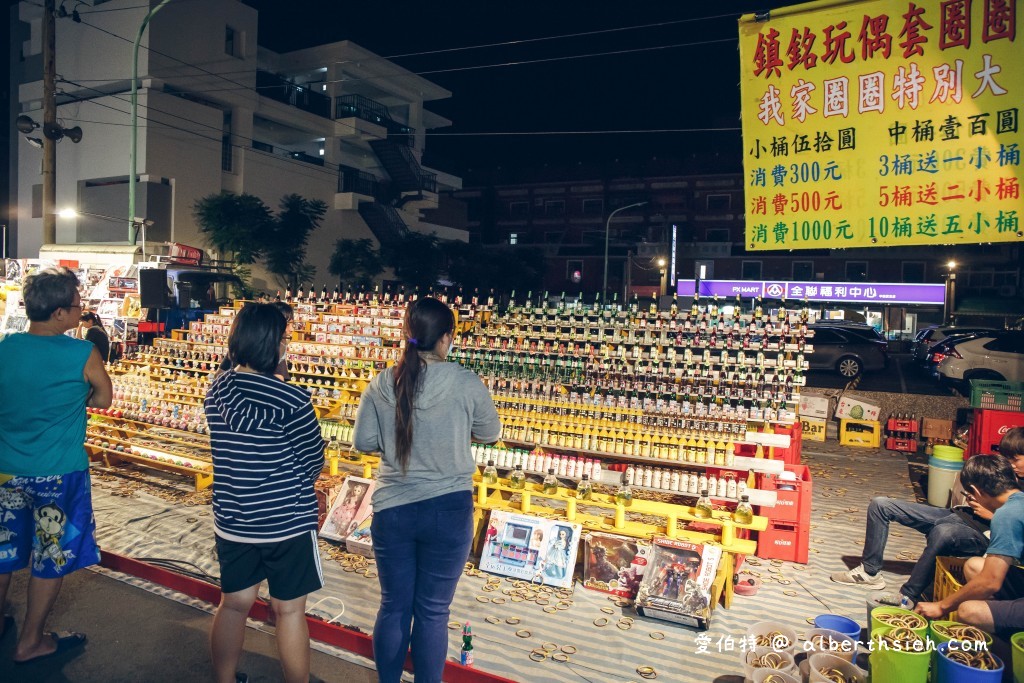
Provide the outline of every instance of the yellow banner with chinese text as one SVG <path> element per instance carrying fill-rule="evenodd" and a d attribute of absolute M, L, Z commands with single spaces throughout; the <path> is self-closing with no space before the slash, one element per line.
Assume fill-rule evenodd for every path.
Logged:
<path fill-rule="evenodd" d="M 769 17 L 745 15 L 739 24 L 747 248 L 751 250 L 804 249 L 1004 242 L 1023 240 L 1020 151 L 1024 141 L 1018 115 L 1024 103 L 1024 35 L 1017 37 L 1024 9 L 1020 0 L 866 0 L 862 2 L 820 2 L 779 10 Z"/>

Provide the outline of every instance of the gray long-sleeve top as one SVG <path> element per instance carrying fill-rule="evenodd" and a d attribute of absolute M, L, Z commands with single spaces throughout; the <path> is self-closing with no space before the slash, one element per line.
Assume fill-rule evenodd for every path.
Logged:
<path fill-rule="evenodd" d="M 476 469 L 471 450 L 471 440 L 488 443 L 499 440 L 501 424 L 491 396 L 481 380 L 471 371 L 455 363 L 437 362 L 426 366 L 422 371 L 420 387 L 414 399 L 413 438 L 407 470 L 404 474 L 396 459 L 395 422 L 396 400 L 392 367 L 387 369 L 374 378 L 362 395 L 356 419 L 353 439 L 356 450 L 367 452 L 381 451 L 382 459 L 372 500 L 374 511 L 417 502 L 453 492 L 472 489 L 472 477 Z"/>

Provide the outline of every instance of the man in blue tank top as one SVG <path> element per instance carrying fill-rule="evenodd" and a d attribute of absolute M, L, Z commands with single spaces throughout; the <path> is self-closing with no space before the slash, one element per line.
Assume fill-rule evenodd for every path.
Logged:
<path fill-rule="evenodd" d="M 62 268 L 44 270 L 27 277 L 22 291 L 29 324 L 28 332 L 11 334 L 0 340 L 0 388 L 9 399 L 0 402 L 0 605 L 4 604 L 13 572 L 31 567 L 26 615 L 13 657 L 15 664 L 31 662 L 83 645 L 87 637 L 80 633 L 44 633 L 43 627 L 67 574 L 99 562 L 91 500 L 88 460 L 84 447 L 88 407 L 107 408 L 112 402 L 112 385 L 94 344 L 64 334 L 77 326 L 81 313 L 81 301 L 76 274 Z"/>

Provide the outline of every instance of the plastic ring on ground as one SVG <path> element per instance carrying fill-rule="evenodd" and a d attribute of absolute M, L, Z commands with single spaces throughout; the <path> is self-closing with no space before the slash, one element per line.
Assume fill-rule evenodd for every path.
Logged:
<path fill-rule="evenodd" d="M 570 655 L 574 654 L 578 651 L 576 647 L 571 645 L 565 645 L 560 648 L 562 653 Z"/>
<path fill-rule="evenodd" d="M 557 652 L 551 655 L 553 661 L 564 663 L 567 663 L 571 660 L 567 654 Z"/>
<path fill-rule="evenodd" d="M 557 613 L 558 609 L 557 607 L 553 606 L 545 606 L 542 611 L 550 614 Z"/>
<path fill-rule="evenodd" d="M 522 620 L 518 617 L 510 617 L 505 620 L 505 624 L 512 625 L 518 625 L 521 621 Z"/>
<path fill-rule="evenodd" d="M 498 596 L 500 597 L 495 597 L 490 600 L 491 603 L 496 604 L 504 604 L 507 602 L 506 598 L 502 597 Z"/>
<path fill-rule="evenodd" d="M 541 646 L 541 650 L 542 649 L 549 652 L 553 652 L 559 649 L 558 645 L 552 642 L 546 642 Z"/>
<path fill-rule="evenodd" d="M 636 669 L 636 672 L 642 677 L 646 679 L 653 679 L 657 678 L 657 673 L 653 667 L 649 666 L 641 666 Z"/>
<path fill-rule="evenodd" d="M 629 630 L 633 627 L 632 623 L 620 622 L 619 622 L 615 625 L 621 630 Z"/>
<path fill-rule="evenodd" d="M 542 650 L 536 650 L 536 649 L 530 652 L 529 658 L 533 661 L 538 662 L 542 662 L 546 660 L 548 656 L 548 653 Z"/>
<path fill-rule="evenodd" d="M 602 617 L 594 620 L 594 625 L 598 627 L 603 627 L 607 626 L 610 622 L 609 618 Z"/>
<path fill-rule="evenodd" d="M 650 638 L 660 641 L 665 639 L 666 637 L 664 633 L 659 631 L 649 633 Z"/>
<path fill-rule="evenodd" d="M 633 618 L 626 616 L 622 616 L 624 617 L 620 617 L 619 622 L 632 624 L 635 620 Z"/>
<path fill-rule="evenodd" d="M 515 635 L 520 638 L 524 638 L 524 639 L 532 637 L 532 632 L 528 630 L 524 629 L 520 629 L 515 632 Z"/>
<path fill-rule="evenodd" d="M 501 623 L 501 621 L 498 617 L 489 616 L 485 618 L 486 623 L 495 624 Z"/>
<path fill-rule="evenodd" d="M 447 626 L 449 630 L 454 630 L 459 629 L 463 627 L 462 623 L 455 621 L 449 621 Z"/>
<path fill-rule="evenodd" d="M 601 610 L 600 611 L 606 614 L 614 614 L 614 609 L 610 607 L 603 607 L 599 609 Z"/>
<path fill-rule="evenodd" d="M 365 578 L 375 578 L 379 575 L 376 571 L 368 570 L 364 575 Z"/>
<path fill-rule="evenodd" d="M 490 602 L 490 598 L 489 597 L 480 595 L 482 596 L 476 596 L 476 600 L 482 603 L 486 602 Z"/>

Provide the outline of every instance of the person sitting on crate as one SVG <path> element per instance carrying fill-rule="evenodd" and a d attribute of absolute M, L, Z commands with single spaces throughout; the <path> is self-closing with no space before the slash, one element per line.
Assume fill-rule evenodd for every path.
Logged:
<path fill-rule="evenodd" d="M 1019 568 L 1024 552 L 1024 493 L 1020 489 L 1010 460 L 999 456 L 970 458 L 965 464 L 960 477 L 963 486 L 980 506 L 994 513 L 991 520 L 991 539 L 985 556 L 969 558 L 964 566 L 965 583 L 960 589 L 936 602 L 921 602 L 914 611 L 930 619 L 942 619 L 952 611 L 957 611 L 959 621 L 1003 637 L 1024 629 L 1024 570 Z"/>
<path fill-rule="evenodd" d="M 926 535 L 926 546 L 913 568 L 909 578 L 896 594 L 883 594 L 876 598 L 876 602 L 911 609 L 924 597 L 925 592 L 933 585 L 936 560 L 939 556 L 979 556 L 985 553 L 988 542 L 988 522 L 993 515 L 969 496 L 961 484 L 962 473 L 954 482 L 950 509 L 886 497 L 873 497 L 868 509 L 864 551 L 861 564 L 851 570 L 831 574 L 831 581 L 860 586 L 874 590 L 884 590 L 885 582 L 880 573 L 890 522 L 895 522 L 914 529 Z M 1017 478 L 1024 478 L 1024 427 L 1008 430 L 997 449 L 1008 459 Z"/>

